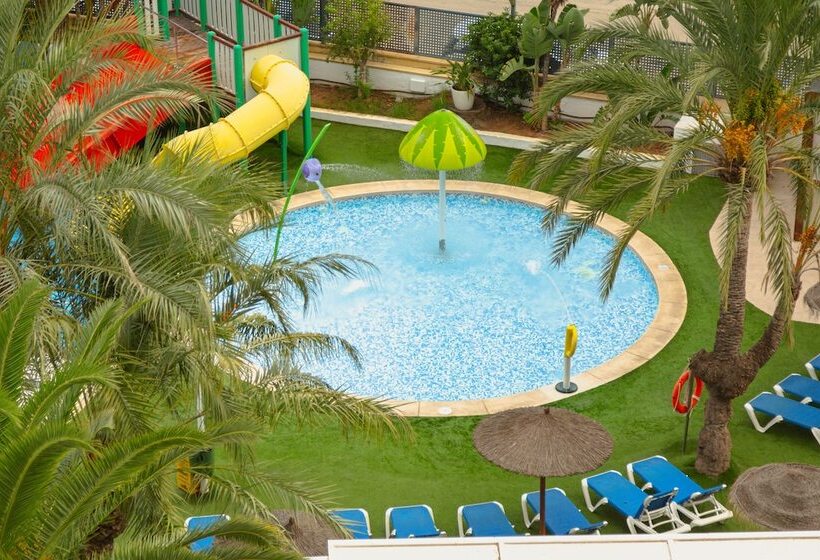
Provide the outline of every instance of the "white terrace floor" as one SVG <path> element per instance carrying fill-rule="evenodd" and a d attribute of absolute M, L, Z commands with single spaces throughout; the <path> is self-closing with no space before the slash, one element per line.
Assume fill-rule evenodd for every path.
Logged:
<path fill-rule="evenodd" d="M 676 560 L 734 558 L 747 560 L 798 559 L 816 558 L 820 545 L 820 531 L 798 532 L 708 533 L 645 535 L 601 535 L 557 537 L 392 539 L 328 541 L 328 560 L 581 560 Z"/>

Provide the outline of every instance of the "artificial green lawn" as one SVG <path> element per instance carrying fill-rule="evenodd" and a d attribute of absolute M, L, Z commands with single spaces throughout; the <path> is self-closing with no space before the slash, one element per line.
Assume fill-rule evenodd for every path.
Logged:
<path fill-rule="evenodd" d="M 258 449 L 259 461 L 268 461 L 274 470 L 332 488 L 335 504 L 347 507 L 363 507 L 369 511 L 375 536 L 383 535 L 384 511 L 389 506 L 425 503 L 433 507 L 438 525 L 452 535 L 457 534 L 456 510 L 459 505 L 488 500 L 501 501 L 514 523 L 521 529 L 520 494 L 537 489 L 537 480 L 505 472 L 482 459 L 472 447 L 471 433 L 479 418 L 411 419 L 415 434 L 414 441 L 366 442 L 354 436 L 345 438 L 334 425 L 315 428 L 279 427 Z M 670 403 L 671 388 L 693 352 L 712 345 L 718 304 L 717 266 L 709 244 L 708 231 L 722 205 L 718 191 L 710 180 L 704 180 L 643 229 L 666 250 L 681 272 L 687 287 L 689 304 L 684 324 L 670 344 L 655 358 L 633 372 L 602 387 L 561 401 L 558 405 L 583 413 L 602 423 L 614 437 L 613 457 L 599 470 L 616 469 L 624 473 L 627 462 L 660 453 L 692 474 L 697 433 L 702 423 L 702 405 L 693 414 L 693 431 L 686 454 L 681 451 L 683 417 L 673 412 Z M 772 385 L 790 372 L 803 371 L 803 363 L 820 351 L 820 326 L 797 323 L 794 328 L 794 346 L 781 348 L 751 386 L 746 398 L 736 399 L 731 429 L 734 445 L 731 470 L 718 479 L 729 484 L 747 468 L 771 462 L 795 462 L 820 464 L 820 450 L 809 432 L 780 424 L 765 434 L 756 433 L 743 409 L 743 403 L 761 390 L 771 390 Z M 326 173 L 325 186 L 376 179 L 396 179 L 416 176 L 399 162 L 397 152 L 402 133 L 333 124 L 316 154 L 326 163 L 361 165 Z M 472 178 L 503 183 L 515 151 L 489 147 L 485 166 Z M 548 479 L 548 485 L 560 486 L 583 509 L 580 476 Z M 749 340 L 763 329 L 768 316 L 748 305 Z M 290 166 L 295 172 L 301 146 L 297 125 L 291 128 L 292 152 Z M 713 526 L 712 530 L 746 530 L 755 528 L 751 523 L 736 518 L 721 526 Z M 611 521 L 607 533 L 627 532 L 624 524 L 604 508 L 602 517 Z M 267 145 L 255 157 L 277 159 L 278 146 Z M 695 474 L 695 478 L 708 485 L 716 483 Z M 601 518 L 598 512 L 587 516 L 594 521 Z M 720 499 L 729 502 L 726 493 Z"/>

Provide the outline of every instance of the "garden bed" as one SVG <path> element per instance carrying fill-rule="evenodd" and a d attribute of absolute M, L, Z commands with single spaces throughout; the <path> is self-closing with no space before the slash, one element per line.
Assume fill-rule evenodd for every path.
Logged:
<path fill-rule="evenodd" d="M 356 89 L 350 86 L 313 81 L 311 85 L 311 102 L 314 107 L 334 110 L 412 120 L 419 120 L 431 112 L 443 108 L 453 110 L 477 130 L 497 132 L 539 139 L 549 138 L 552 132 L 570 127 L 583 128 L 585 124 L 550 120 L 550 130 L 542 131 L 524 121 L 524 112 L 512 111 L 476 96 L 475 107 L 469 111 L 458 111 L 453 108 L 449 93 L 445 92 L 430 96 L 409 97 L 405 95 L 382 91 L 374 91 L 366 98 L 357 98 Z M 641 147 L 640 151 L 653 154 L 665 154 L 667 145 L 656 144 Z"/>
<path fill-rule="evenodd" d="M 433 111 L 443 108 L 448 108 L 456 112 L 476 129 L 484 130 L 537 138 L 548 138 L 550 131 L 543 132 L 532 127 L 526 123 L 522 112 L 512 111 L 485 101 L 477 96 L 474 109 L 469 111 L 455 111 L 448 93 L 419 97 L 410 97 L 382 91 L 375 91 L 366 99 L 357 98 L 355 89 L 349 86 L 312 82 L 311 87 L 311 102 L 315 107 L 413 120 L 418 120 Z M 557 123 L 557 126 L 568 126 L 567 123 Z"/>

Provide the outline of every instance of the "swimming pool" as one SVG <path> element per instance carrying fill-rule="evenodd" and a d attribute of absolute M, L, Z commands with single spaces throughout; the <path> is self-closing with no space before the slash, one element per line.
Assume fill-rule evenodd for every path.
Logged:
<path fill-rule="evenodd" d="M 598 272 L 614 240 L 606 233 L 596 229 L 581 240 L 565 264 L 556 270 L 550 263 L 550 242 L 539 227 L 544 208 L 496 197 L 448 193 L 447 250 L 443 255 L 438 250 L 436 194 L 382 194 L 338 201 L 334 210 L 323 204 L 290 211 L 279 254 L 306 257 L 334 252 L 359 256 L 373 263 L 379 271 L 374 276 L 326 283 L 314 310 L 299 318 L 298 328 L 342 336 L 357 347 L 362 357 L 362 370 L 342 358 L 304 365 L 306 370 L 355 394 L 405 400 L 438 401 L 493 398 L 523 392 L 559 381 L 563 370 L 563 340 L 567 323 L 577 324 L 580 338 L 572 369 L 576 374 L 608 361 L 630 347 L 646 330 L 658 310 L 658 291 L 649 270 L 631 249 L 625 253 L 613 293 L 606 303 L 599 301 Z M 243 241 L 259 261 L 271 253 L 275 231 L 250 234 Z"/>

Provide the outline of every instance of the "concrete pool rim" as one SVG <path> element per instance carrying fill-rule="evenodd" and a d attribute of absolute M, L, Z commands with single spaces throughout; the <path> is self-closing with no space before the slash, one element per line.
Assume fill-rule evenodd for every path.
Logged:
<path fill-rule="evenodd" d="M 437 401 L 382 400 L 397 413 L 406 416 L 430 417 L 467 416 L 485 415 L 515 408 L 548 404 L 595 388 L 626 375 L 653 358 L 672 340 L 684 321 L 687 307 L 687 293 L 682 277 L 671 259 L 661 247 L 645 234 L 638 232 L 628 244 L 650 272 L 658 293 L 658 305 L 653 320 L 639 339 L 622 353 L 607 361 L 573 376 L 571 380 L 578 385 L 578 391 L 569 395 L 559 393 L 552 384 L 506 396 L 471 400 Z M 342 185 L 327 189 L 336 200 L 395 194 L 433 193 L 438 191 L 438 182 L 433 180 L 395 180 Z M 488 196 L 543 207 L 556 200 L 552 195 L 519 187 L 487 182 L 454 180 L 447 183 L 448 192 Z M 292 196 L 289 211 L 325 203 L 317 189 Z M 613 235 L 626 226 L 625 222 L 605 214 L 596 224 L 597 229 Z M 580 207 L 575 203 L 569 203 L 568 214 L 576 213 Z M 248 222 L 240 219 L 237 227 L 242 228 Z M 276 204 L 281 207 L 285 200 L 281 199 Z"/>

